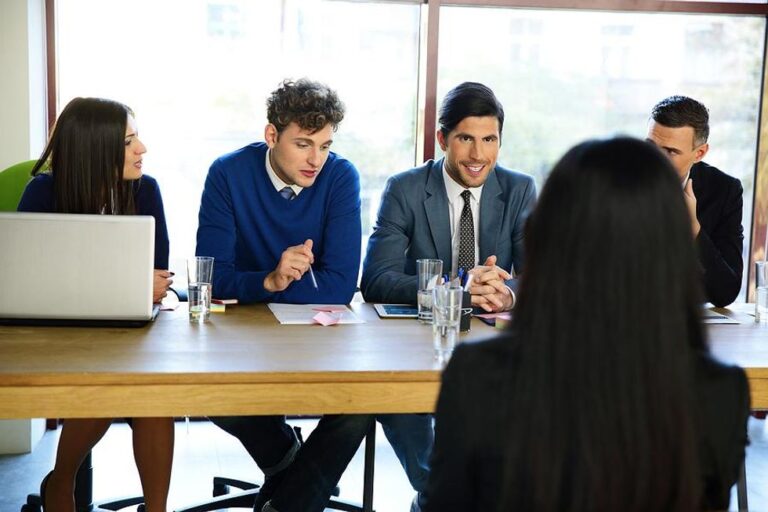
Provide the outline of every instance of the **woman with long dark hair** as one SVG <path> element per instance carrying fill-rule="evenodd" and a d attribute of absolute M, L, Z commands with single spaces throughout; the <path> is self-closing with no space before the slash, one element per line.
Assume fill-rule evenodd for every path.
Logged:
<path fill-rule="evenodd" d="M 749 395 L 744 371 L 715 362 L 708 354 L 701 322 L 700 273 L 679 181 L 665 156 L 649 144 L 629 137 L 585 142 L 570 150 L 553 169 L 526 228 L 526 265 L 510 330 L 495 340 L 458 346 L 444 374 L 436 416 L 436 438 L 426 511 L 681 511 L 727 508 L 730 490 L 744 456 Z"/>
<path fill-rule="evenodd" d="M 18 211 L 124 215 L 152 215 L 155 219 L 155 266 L 152 296 L 157 303 L 164 297 L 171 283 L 168 262 L 169 243 L 161 195 L 156 180 L 142 173 L 142 156 L 147 150 L 139 139 L 133 112 L 127 106 L 114 101 L 95 98 L 75 98 L 64 109 L 56 122 L 48 144 L 32 172 L 35 177 L 27 186 L 18 207 Z M 66 419 L 63 424 L 54 469 L 44 480 L 40 488 L 45 512 L 75 512 L 74 493 L 75 475 L 84 458 L 111 425 L 112 418 Z M 174 438 L 172 418 L 134 418 L 132 422 L 134 454 L 143 488 L 146 512 L 165 512 L 171 472 Z"/>

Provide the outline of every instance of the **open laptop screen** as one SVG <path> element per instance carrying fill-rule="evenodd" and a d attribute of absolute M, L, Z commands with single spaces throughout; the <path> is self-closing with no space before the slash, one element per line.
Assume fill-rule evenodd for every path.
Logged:
<path fill-rule="evenodd" d="M 68 319 L 76 323 L 120 321 L 149 321 L 153 316 L 152 293 L 154 249 L 154 218 L 150 216 L 130 216 L 30 213 L 0 213 L 0 286 L 4 290 L 0 297 L 0 322 L 18 320 L 22 323 L 50 320 L 65 324 Z"/>

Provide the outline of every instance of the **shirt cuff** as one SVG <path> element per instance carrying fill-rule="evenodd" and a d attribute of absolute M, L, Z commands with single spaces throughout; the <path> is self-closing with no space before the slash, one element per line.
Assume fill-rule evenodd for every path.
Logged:
<path fill-rule="evenodd" d="M 505 285 L 509 291 L 512 299 L 510 306 L 507 310 L 508 311 L 513 310 L 516 304 L 516 295 L 512 289 L 511 288 L 511 287 Z"/>

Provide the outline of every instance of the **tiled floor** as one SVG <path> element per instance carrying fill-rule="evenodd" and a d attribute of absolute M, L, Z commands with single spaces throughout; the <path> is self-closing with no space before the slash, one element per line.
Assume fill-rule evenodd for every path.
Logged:
<path fill-rule="evenodd" d="M 169 505 L 170 509 L 197 503 L 211 497 L 213 475 L 218 475 L 259 482 L 263 478 L 256 466 L 236 439 L 206 421 L 180 422 L 176 424 L 176 442 Z M 140 493 L 140 485 L 131 450 L 131 430 L 126 424 L 114 424 L 93 452 L 94 478 L 94 499 L 98 500 Z M 28 493 L 37 491 L 41 479 L 52 467 L 59 431 L 49 431 L 32 454 L 0 456 L 0 512 L 18 512 Z M 378 512 L 407 511 L 414 494 L 396 458 L 379 427 L 376 438 L 375 507 Z M 340 481 L 341 497 L 359 503 L 362 499 L 363 463 L 362 446 Z M 316 423 L 313 419 L 291 422 L 301 426 L 305 439 Z"/>
<path fill-rule="evenodd" d="M 192 504 L 210 497 L 212 475 L 222 475 L 249 480 L 262 478 L 257 468 L 236 440 L 208 422 L 177 422 L 174 466 L 169 507 L 173 508 Z M 140 492 L 140 486 L 131 451 L 131 432 L 126 424 L 115 424 L 94 451 L 94 498 L 101 499 Z M 0 512 L 19 512 L 27 493 L 36 491 L 41 479 L 52 466 L 58 435 L 56 431 L 47 433 L 33 453 L 24 455 L 0 456 Z M 401 468 L 379 427 L 377 431 L 374 505 L 378 512 L 407 512 L 413 493 Z M 768 511 L 768 495 L 765 488 L 768 483 L 768 428 L 765 420 L 751 419 L 749 427 L 752 444 L 748 450 L 747 465 L 750 511 Z M 361 500 L 363 467 L 363 452 L 361 448 L 340 482 L 342 497 L 356 501 Z M 296 423 L 301 425 L 306 436 L 315 423 L 311 420 L 302 420 Z M 735 493 L 731 503 L 731 510 L 736 510 Z"/>

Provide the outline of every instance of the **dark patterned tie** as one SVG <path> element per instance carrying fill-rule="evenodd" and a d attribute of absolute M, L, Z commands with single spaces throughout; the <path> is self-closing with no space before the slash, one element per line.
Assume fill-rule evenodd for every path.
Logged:
<path fill-rule="evenodd" d="M 467 271 L 473 268 L 475 264 L 475 237 L 472 211 L 470 205 L 471 193 L 468 189 L 461 193 L 464 203 L 460 219 L 459 243 L 458 262 L 458 268 L 462 268 Z"/>
<path fill-rule="evenodd" d="M 279 192 L 281 196 L 287 200 L 293 200 L 296 196 L 295 192 L 293 191 L 291 187 L 287 186 L 282 189 Z"/>

